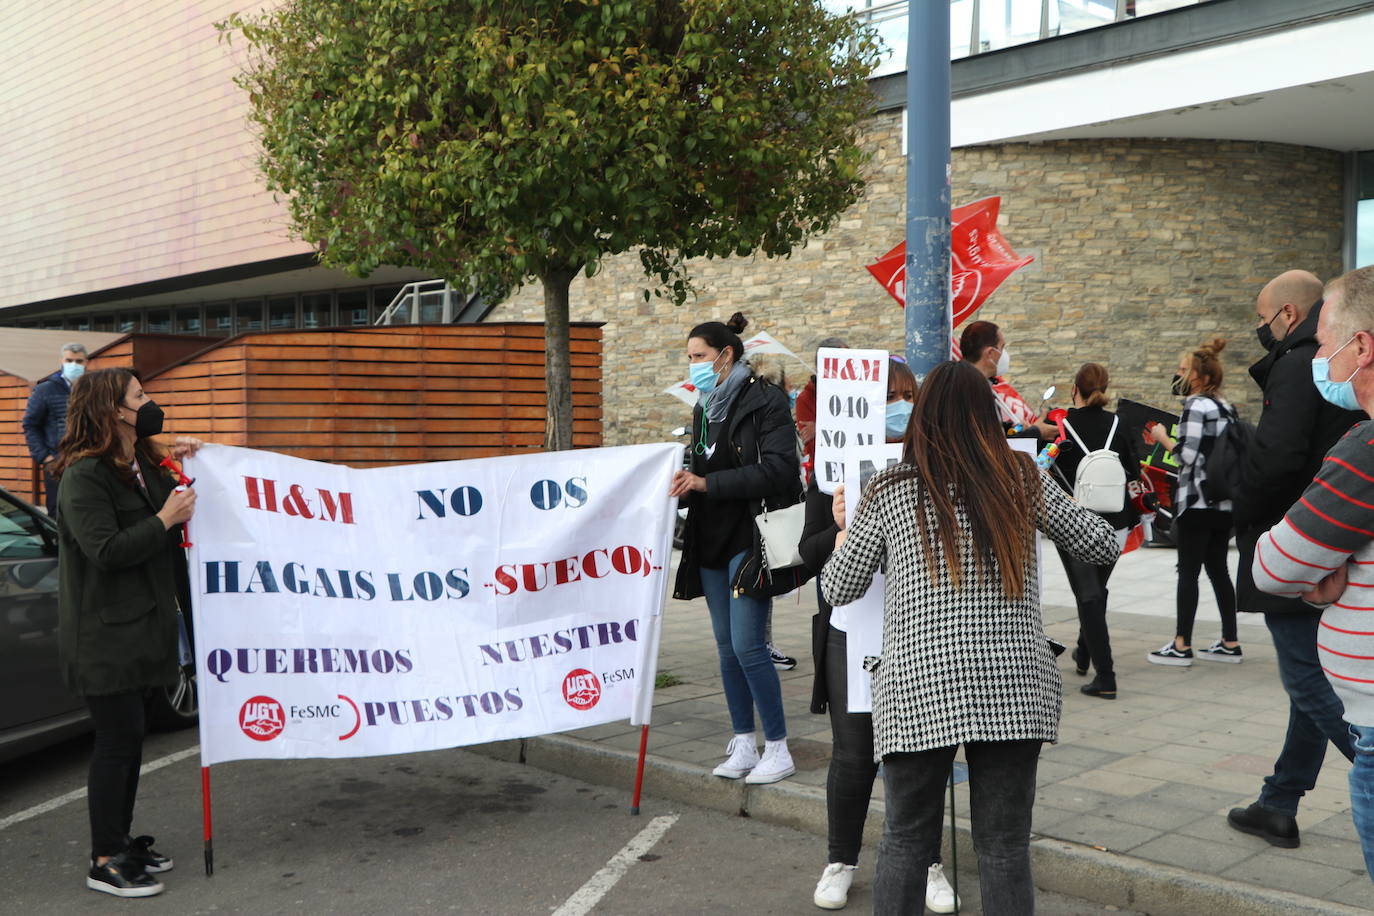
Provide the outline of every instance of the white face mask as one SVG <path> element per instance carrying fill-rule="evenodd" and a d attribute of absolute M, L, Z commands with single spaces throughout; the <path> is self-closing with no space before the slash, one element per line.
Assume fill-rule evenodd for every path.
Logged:
<path fill-rule="evenodd" d="M 1009 351 L 1004 347 L 1001 351 L 996 366 L 996 373 L 999 377 L 1008 374 L 1010 363 Z"/>

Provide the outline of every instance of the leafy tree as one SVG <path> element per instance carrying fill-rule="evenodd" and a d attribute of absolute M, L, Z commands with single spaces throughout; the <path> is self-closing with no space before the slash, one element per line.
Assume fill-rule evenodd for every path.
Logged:
<path fill-rule="evenodd" d="M 686 259 L 751 254 L 783 256 L 832 224 L 862 191 L 858 126 L 871 109 L 866 79 L 877 59 L 878 43 L 866 26 L 828 12 L 815 0 L 290 0 L 256 17 L 232 16 L 219 26 L 224 37 L 243 36 L 250 50 L 236 82 L 250 94 L 250 117 L 261 133 L 260 167 L 270 188 L 287 196 L 293 231 L 318 247 L 320 262 L 364 276 L 382 264 L 418 267 L 487 296 L 500 297 L 534 277 L 543 283 L 546 313 L 547 449 L 571 448 L 572 426 L 568 344 L 568 286 L 580 270 L 591 277 L 603 257 L 637 249 L 652 291 L 681 303 L 692 292 Z"/>

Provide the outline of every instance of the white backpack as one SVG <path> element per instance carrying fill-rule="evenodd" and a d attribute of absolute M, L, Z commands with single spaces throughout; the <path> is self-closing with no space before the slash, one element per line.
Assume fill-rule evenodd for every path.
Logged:
<path fill-rule="evenodd" d="M 1119 418 L 1115 417 L 1104 447 L 1091 451 L 1069 424 L 1064 422 L 1065 429 L 1072 437 L 1084 454 L 1077 468 L 1074 486 L 1074 498 L 1085 508 L 1100 513 L 1113 513 L 1121 511 L 1125 505 L 1126 475 L 1118 454 L 1109 447 L 1114 437 Z"/>

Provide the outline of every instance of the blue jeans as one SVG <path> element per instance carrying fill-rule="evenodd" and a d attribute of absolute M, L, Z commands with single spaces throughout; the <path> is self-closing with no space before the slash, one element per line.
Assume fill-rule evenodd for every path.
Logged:
<path fill-rule="evenodd" d="M 1349 730 L 1355 755 L 1349 778 L 1353 820 L 1362 846 L 1367 871 L 1374 881 L 1374 727 L 1351 725 Z"/>
<path fill-rule="evenodd" d="M 755 732 L 753 706 L 757 705 L 766 740 L 782 740 L 787 736 L 779 679 L 766 647 L 765 634 L 769 605 L 768 601 L 732 594 L 730 584 L 745 555 L 741 553 L 732 558 L 727 569 L 700 568 L 700 577 L 718 650 L 723 686 L 735 735 Z"/>
<path fill-rule="evenodd" d="M 1034 888 L 1028 849 L 1041 741 L 1021 740 L 1000 742 L 973 742 L 964 744 L 970 782 L 970 816 L 984 913 L 1000 916 L 1031 916 L 1034 911 Z M 912 753 L 896 753 L 883 756 L 886 799 L 884 829 L 878 856 L 873 911 L 878 916 L 907 916 L 924 912 L 928 866 L 940 846 L 946 787 L 957 748 L 953 746 Z"/>
<path fill-rule="evenodd" d="M 1316 644 L 1320 616 L 1315 614 L 1267 614 L 1265 619 L 1275 645 L 1279 672 L 1290 701 L 1290 717 L 1284 744 L 1270 776 L 1266 777 L 1258 801 L 1263 807 L 1291 816 L 1296 815 L 1300 798 L 1315 785 L 1324 759 L 1328 739 L 1348 759 L 1353 759 L 1349 727 L 1343 718 L 1343 704 L 1336 695 L 1319 663 Z"/>

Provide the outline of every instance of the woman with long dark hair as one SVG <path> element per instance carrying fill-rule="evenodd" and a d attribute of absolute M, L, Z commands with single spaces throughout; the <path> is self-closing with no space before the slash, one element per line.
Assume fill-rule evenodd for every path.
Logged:
<path fill-rule="evenodd" d="M 688 335 L 687 350 L 691 380 L 700 394 L 694 411 L 690 449 L 691 468 L 675 472 L 669 495 L 687 500 L 688 516 L 674 598 L 705 597 L 718 650 L 722 679 L 734 735 L 727 748 L 727 759 L 713 770 L 715 775 L 756 784 L 776 782 L 796 772 L 788 747 L 779 678 L 766 645 L 770 582 L 754 517 L 765 507 L 778 508 L 796 503 L 801 487 L 796 433 L 786 392 L 754 375 L 745 359 L 739 333 L 748 321 L 737 312 L 728 323 L 708 322 L 695 326 Z M 755 737 L 754 708 L 762 721 L 766 748 L 760 758 Z"/>
<path fill-rule="evenodd" d="M 811 712 L 830 715 L 832 747 L 826 782 L 828 862 L 813 894 L 813 903 L 824 909 L 843 909 L 856 872 L 864 828 L 878 767 L 874 758 L 872 717 L 869 713 L 849 711 L 848 666 L 848 620 L 844 608 L 834 609 L 818 591 L 818 613 L 813 625 L 814 676 Z M 844 514 L 843 498 L 836 509 L 833 496 L 822 493 L 813 478 L 806 492 L 806 521 L 799 548 L 804 563 L 818 574 L 833 551 L 838 530 L 834 516 Z M 905 362 L 893 357 L 889 362 L 885 431 L 888 444 L 904 441 L 918 387 L 914 375 Z M 925 906 L 936 913 L 954 913 L 959 902 L 944 873 L 938 852 L 929 864 Z"/>
<path fill-rule="evenodd" d="M 839 517 L 835 551 L 821 574 L 826 599 L 837 606 L 862 597 L 880 566 L 886 567 L 882 656 L 866 660 L 872 679 L 875 756 L 885 765 L 886 816 L 878 860 L 874 910 L 882 914 L 915 914 L 923 906 L 928 865 L 939 844 L 946 781 L 958 747 L 963 745 L 970 776 L 971 815 L 984 912 L 1008 916 L 1033 913 L 1034 895 L 1028 847 L 1040 746 L 1057 739 L 1062 682 L 1044 631 L 1039 602 L 1035 533 L 1037 528 L 1080 561 L 1100 564 L 1113 563 L 1120 551 L 1112 529 L 1101 517 L 1079 506 L 1026 455 L 1009 448 L 985 375 L 961 360 L 937 365 L 922 382 L 904 444 L 904 463 L 876 475 L 847 529 Z"/>
<path fill-rule="evenodd" d="M 163 415 L 134 374 L 124 369 L 103 369 L 86 374 L 74 383 L 54 474 L 59 477 L 59 657 L 67 687 L 84 698 L 96 730 L 87 784 L 92 860 L 86 881 L 89 888 L 121 897 L 152 896 L 164 888 L 150 873 L 170 871 L 173 861 L 152 848 L 152 836 L 131 836 L 145 728 L 144 700 L 146 692 L 178 681 L 178 606 L 190 597 L 180 528 L 194 512 L 195 492 L 178 486 L 160 464 L 166 453 L 152 439 L 162 431 Z M 200 441 L 182 437 L 172 451 L 176 457 L 194 453 Z"/>

